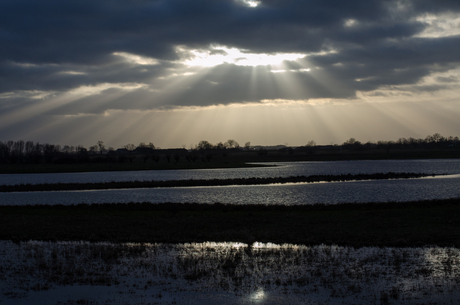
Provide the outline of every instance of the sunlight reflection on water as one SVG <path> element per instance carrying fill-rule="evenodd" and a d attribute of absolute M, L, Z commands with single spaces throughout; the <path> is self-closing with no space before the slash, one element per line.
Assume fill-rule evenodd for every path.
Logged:
<path fill-rule="evenodd" d="M 243 303 L 278 304 L 282 303 L 307 304 L 366 304 L 389 300 L 392 304 L 423 303 L 437 304 L 454 303 L 460 301 L 460 249 L 440 247 L 402 248 L 387 248 L 365 247 L 358 249 L 333 245 L 306 246 L 287 244 L 280 245 L 256 243 L 250 248 L 245 243 L 138 244 L 125 244 L 74 242 L 46 242 L 30 241 L 17 244 L 0 240 L 0 299 L 10 304 L 73 304 L 84 297 L 88 304 L 95 303 L 137 304 L 155 303 L 174 304 L 239 304 Z"/>
<path fill-rule="evenodd" d="M 388 160 L 344 161 L 300 162 L 267 163 L 276 167 L 236 168 L 192 170 L 161 170 L 139 171 L 109 172 L 70 173 L 48 174 L 0 174 L 0 185 L 55 183 L 87 183 L 121 181 L 179 180 L 200 179 L 220 179 L 262 177 L 283 177 L 305 175 L 331 175 L 367 173 L 367 174 L 392 172 L 399 173 L 403 172 L 437 174 L 460 174 L 460 159 L 441 159 L 437 160 Z"/>
<path fill-rule="evenodd" d="M 329 204 L 334 204 L 352 202 L 376 202 L 442 199 L 460 197 L 460 174 L 455 177 L 439 179 L 409 179 L 354 181 L 323 183 L 309 183 L 258 185 L 211 187 L 191 187 L 111 190 L 83 191 L 0 193 L 0 204 L 5 205 L 46 204 L 62 204 L 66 205 L 84 203 L 90 204 L 105 203 L 153 202 L 151 203 L 176 202 L 213 203 L 217 202 L 229 204 L 273 204 L 290 205 L 324 203 Z"/>

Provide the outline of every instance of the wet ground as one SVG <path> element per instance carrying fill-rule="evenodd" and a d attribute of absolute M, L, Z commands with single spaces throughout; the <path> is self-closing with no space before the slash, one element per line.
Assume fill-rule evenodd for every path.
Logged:
<path fill-rule="evenodd" d="M 435 247 L 407 248 L 380 248 L 372 247 L 354 248 L 322 245 L 311 247 L 287 244 L 282 245 L 254 243 L 250 246 L 240 243 L 154 244 L 127 244 L 72 242 L 43 242 L 33 241 L 17 243 L 0 241 L 0 304 L 290 304 L 456 304 L 460 299 L 460 250 L 455 248 Z"/>

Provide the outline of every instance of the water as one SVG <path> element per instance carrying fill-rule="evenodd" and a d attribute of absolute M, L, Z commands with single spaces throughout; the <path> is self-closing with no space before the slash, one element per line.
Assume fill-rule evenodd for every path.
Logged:
<path fill-rule="evenodd" d="M 443 199 L 455 197 L 460 197 L 460 175 L 452 175 L 433 178 L 390 180 L 359 181 L 341 182 L 284 184 L 264 185 L 209 187 L 193 187 L 107 190 L 87 191 L 32 192 L 12 193 L 0 193 L 0 201 L 2 205 L 48 204 L 52 205 L 59 204 L 67 205 L 74 204 L 147 202 L 158 203 L 166 202 L 213 203 L 217 202 L 231 204 L 278 204 L 289 205 L 322 203 L 333 204 L 351 202 L 371 202 L 404 201 L 431 199 Z"/>
<path fill-rule="evenodd" d="M 178 202 L 244 204 L 280 204 L 289 205 L 323 203 L 330 204 L 349 202 L 377 202 L 451 198 L 460 196 L 460 160 L 451 159 L 449 160 L 399 160 L 328 162 L 305 162 L 279 163 L 276 167 L 196 170 L 147 171 L 137 172 L 103 172 L 62 174 L 2 175 L 0 181 L 5 184 L 56 182 L 85 182 L 151 180 L 210 179 L 261 177 L 283 177 L 299 175 L 328 174 L 344 174 L 400 172 L 434 173 L 439 174 L 447 173 L 451 175 L 414 179 L 336 182 L 326 183 L 307 183 L 237 186 L 134 189 L 83 191 L 13 193 L 0 193 L 0 205 L 48 204 L 53 205 L 57 204 L 106 203 L 150 202 L 154 203 L 167 202 Z"/>
<path fill-rule="evenodd" d="M 202 179 L 220 179 L 262 177 L 283 177 L 303 175 L 332 175 L 347 174 L 400 172 L 446 174 L 460 174 L 460 159 L 441 159 L 439 160 L 389 160 L 367 161 L 338 161 L 314 162 L 260 163 L 267 165 L 276 165 L 271 167 L 216 169 L 194 170 L 173 170 L 139 171 L 107 172 L 39 174 L 0 174 L 0 185 L 55 183 L 89 183 L 119 181 L 128 181 L 175 180 Z"/>
<path fill-rule="evenodd" d="M 9 241 L 0 241 L 0 303 L 11 304 L 267 304 L 452 304 L 460 302 L 460 249 L 431 246 L 420 248 L 353 248 L 330 245 L 305 246 L 301 245 L 279 245 L 255 243 L 250 247 L 240 243 L 154 244 L 121 244 L 78 242 L 45 242 L 31 241 L 15 244 Z M 248 186 L 202 187 L 60 192 L 0 193 L 0 204 L 65 204 L 142 201 L 155 202 L 184 202 L 248 204 L 298 204 L 413 200 L 460 197 L 460 160 L 411 160 L 400 161 L 303 162 L 283 164 L 270 168 L 262 168 L 140 172 L 24 175 L 0 175 L 0 184 L 161 180 L 261 177 L 282 177 L 295 175 L 404 172 L 451 174 L 444 176 L 415 179 Z"/>
<path fill-rule="evenodd" d="M 7 304 L 268 304 L 454 304 L 460 301 L 460 249 L 428 246 L 420 248 L 386 248 L 366 247 L 357 249 L 331 245 L 307 246 L 287 244 L 282 245 L 255 243 L 250 248 L 245 244 L 237 243 L 149 244 L 123 244 L 76 242 L 45 242 L 31 241 L 14 244 L 10 242 L 0 241 L 0 302 Z"/>

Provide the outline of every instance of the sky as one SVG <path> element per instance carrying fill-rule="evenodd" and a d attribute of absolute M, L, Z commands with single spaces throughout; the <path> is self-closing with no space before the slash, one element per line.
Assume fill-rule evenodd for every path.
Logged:
<path fill-rule="evenodd" d="M 0 141 L 21 140 L 54 144 L 91 146 L 102 140 L 107 147 L 118 148 L 130 143 L 150 142 L 161 148 L 192 147 L 202 140 L 217 143 L 233 139 L 241 144 L 301 146 L 312 140 L 319 144 L 340 144 L 352 137 L 362 142 L 414 137 L 419 139 L 435 133 L 460 137 L 460 0 L 258 0 L 1 0 L 0 5 Z"/>

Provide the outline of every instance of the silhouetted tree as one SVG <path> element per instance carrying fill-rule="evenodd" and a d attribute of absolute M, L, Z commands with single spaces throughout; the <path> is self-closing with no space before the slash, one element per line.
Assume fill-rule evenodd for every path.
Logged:
<path fill-rule="evenodd" d="M 268 150 L 267 150 L 263 148 L 259 148 L 257 151 L 257 153 L 259 156 L 263 156 L 268 155 Z"/>
<path fill-rule="evenodd" d="M 136 148 L 134 144 L 128 144 L 123 147 L 130 151 L 132 151 Z"/>
<path fill-rule="evenodd" d="M 306 149 L 306 152 L 309 154 L 313 154 L 315 149 L 316 143 L 314 140 L 312 140 L 306 143 L 308 144 L 305 145 Z"/>
<path fill-rule="evenodd" d="M 92 153 L 96 153 L 98 149 L 98 146 L 96 145 L 91 146 L 89 147 L 89 151 Z"/>
<path fill-rule="evenodd" d="M 171 153 L 167 153 L 169 152 L 165 153 L 165 156 L 168 162 L 169 164 L 171 160 Z"/>
<path fill-rule="evenodd" d="M 87 149 L 81 145 L 78 145 L 77 148 L 77 153 L 81 155 L 86 155 L 87 153 Z"/>
<path fill-rule="evenodd" d="M 99 148 L 100 154 L 102 154 L 105 147 L 105 144 L 104 146 L 103 141 L 98 141 L 97 144 Z"/>
<path fill-rule="evenodd" d="M 222 142 L 218 142 L 220 143 L 216 144 L 215 148 L 219 150 L 221 150 L 225 149 L 225 147 L 223 143 Z"/>
<path fill-rule="evenodd" d="M 203 140 L 201 141 L 200 141 L 197 147 L 198 150 L 208 150 L 213 148 L 212 144 L 207 141 Z"/>
<path fill-rule="evenodd" d="M 250 149 L 250 145 L 251 143 L 250 142 L 246 142 L 244 145 L 244 149 L 247 151 L 251 150 Z"/>
<path fill-rule="evenodd" d="M 11 159 L 12 163 L 21 162 L 23 161 L 24 151 L 24 149 L 25 145 L 23 140 L 19 140 L 14 142 L 13 143 L 11 155 Z"/>
<path fill-rule="evenodd" d="M 6 143 L 0 142 L 0 161 L 1 163 L 5 163 L 9 162 L 10 152 L 8 147 Z"/>
<path fill-rule="evenodd" d="M 34 149 L 35 145 L 34 145 L 33 141 L 27 141 L 25 144 L 25 149 L 24 153 L 26 157 L 29 161 L 33 158 Z"/>
<path fill-rule="evenodd" d="M 173 157 L 175 161 L 176 165 L 178 163 L 180 159 L 180 155 L 176 154 L 173 156 Z"/>
<path fill-rule="evenodd" d="M 354 138 L 350 138 L 350 139 L 346 141 L 341 145 L 356 145 L 357 143 L 359 144 L 361 143 Z"/>
<path fill-rule="evenodd" d="M 53 159 L 55 156 L 55 145 L 48 144 L 44 144 L 44 154 L 45 162 L 50 163 L 51 163 Z"/>
<path fill-rule="evenodd" d="M 234 141 L 236 140 L 230 139 L 223 145 L 229 148 L 238 148 L 240 147 L 238 143 L 239 142 Z"/>
<path fill-rule="evenodd" d="M 156 162 L 157 164 L 159 162 L 160 158 L 158 155 L 154 154 L 151 155 L 152 160 Z"/>

